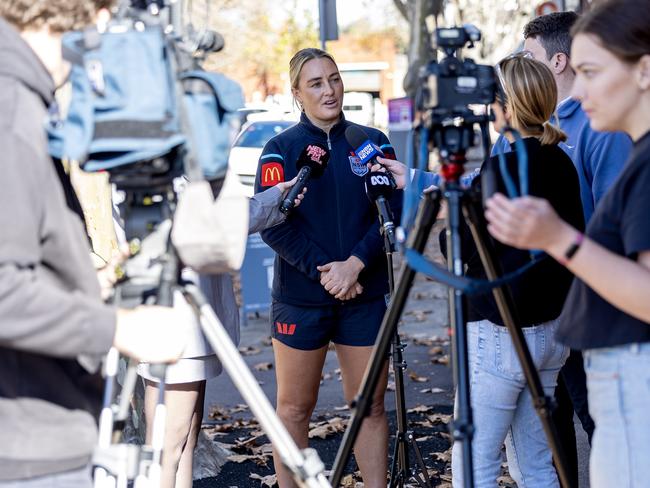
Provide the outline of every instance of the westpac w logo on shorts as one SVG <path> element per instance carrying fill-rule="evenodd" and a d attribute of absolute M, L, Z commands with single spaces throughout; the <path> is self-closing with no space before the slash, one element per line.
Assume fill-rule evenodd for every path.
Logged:
<path fill-rule="evenodd" d="M 279 322 L 276 322 L 276 329 L 278 334 L 291 335 L 295 333 L 296 328 L 296 324 L 291 324 Z"/>
<path fill-rule="evenodd" d="M 351 154 L 348 158 L 350 162 L 351 169 L 354 174 L 361 177 L 365 175 L 369 171 L 367 165 L 361 161 L 359 157 L 357 157 L 352 151 Z"/>

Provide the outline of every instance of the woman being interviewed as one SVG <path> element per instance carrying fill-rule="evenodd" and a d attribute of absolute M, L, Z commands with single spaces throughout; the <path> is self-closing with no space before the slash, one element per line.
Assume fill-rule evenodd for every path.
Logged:
<path fill-rule="evenodd" d="M 542 249 L 568 268 L 576 276 L 564 308 L 557 336 L 560 341 L 574 349 L 584 349 L 590 412 L 596 424 L 591 450 L 590 479 L 593 488 L 647 486 L 650 475 L 650 417 L 647 413 L 650 402 L 650 227 L 650 77 L 650 14 L 646 0 L 624 0 L 599 4 L 575 24 L 571 63 L 577 74 L 571 95 L 580 100 L 594 131 L 624 131 L 633 138 L 634 149 L 621 175 L 597 207 L 584 236 L 577 227 L 561 218 L 546 200 L 530 197 L 509 200 L 502 195 L 496 195 L 488 201 L 486 215 L 492 235 L 502 242 L 524 249 Z"/>
<path fill-rule="evenodd" d="M 329 149 L 329 162 L 322 176 L 309 182 L 309 195 L 284 223 L 261 233 L 262 238 L 276 253 L 272 295 L 271 326 L 277 378 L 277 413 L 301 449 L 307 446 L 309 420 L 316 404 L 323 365 L 330 341 L 334 343 L 341 368 L 345 399 L 350 402 L 357 392 L 386 308 L 385 295 L 388 291 L 387 270 L 376 210 L 365 194 L 364 177 L 368 169 L 355 155 L 345 136 L 346 127 L 357 124 L 346 121 L 342 113 L 343 85 L 339 71 L 331 55 L 318 49 L 302 49 L 290 61 L 290 77 L 293 95 L 302 112 L 300 122 L 271 139 L 266 145 L 260 159 L 256 181 L 257 192 L 297 175 L 296 162 L 307 145 L 317 143 Z M 354 451 L 366 487 L 385 487 L 387 466 L 387 426 L 384 403 L 387 375 L 385 371 L 373 398 L 370 414 L 364 422 Z M 274 459 L 280 487 L 295 486 L 278 453 L 274 451 Z M 364 127 L 371 141 L 388 153 L 392 151 L 386 136 L 378 130 Z M 396 193 L 391 200 L 395 214 L 400 215 L 401 195 Z"/>

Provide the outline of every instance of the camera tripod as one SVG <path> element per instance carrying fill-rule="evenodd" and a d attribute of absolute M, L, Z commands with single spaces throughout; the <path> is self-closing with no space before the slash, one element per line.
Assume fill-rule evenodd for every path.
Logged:
<path fill-rule="evenodd" d="M 231 379 L 274 446 L 299 486 L 313 488 L 332 488 L 324 474 L 324 466 L 314 449 L 299 449 L 285 428 L 225 329 L 196 284 L 181 281 L 178 258 L 170 240 L 175 193 L 171 190 L 163 193 L 163 201 L 157 205 L 131 208 L 132 218 L 126 217 L 127 238 L 130 232 L 129 221 L 137 225 L 140 216 L 143 222 L 159 221 L 157 228 L 142 239 L 142 251 L 134 256 L 132 263 L 126 262 L 126 271 L 129 276 L 129 264 L 135 264 L 134 269 L 144 265 L 145 273 L 135 275 L 118 289 L 126 295 L 144 297 L 152 291 L 159 305 L 173 306 L 173 295 L 179 292 L 195 313 L 204 334 Z M 131 361 L 123 387 L 119 407 L 112 405 L 119 353 L 112 349 L 107 361 L 107 376 L 103 410 L 100 419 L 99 443 L 93 458 L 96 488 L 126 488 L 128 480 L 135 480 L 134 488 L 159 488 L 165 420 L 164 389 L 165 367 L 160 365 L 150 365 L 150 373 L 160 379 L 159 394 L 153 424 L 151 446 L 138 446 L 120 443 L 122 428 L 127 415 L 136 380 L 136 364 Z"/>
<path fill-rule="evenodd" d="M 459 183 L 466 162 L 465 151 L 470 145 L 474 123 L 480 123 L 485 137 L 487 121 L 485 116 L 468 116 L 459 124 L 444 124 L 434 121 L 430 123 L 433 133 L 433 144 L 439 148 L 442 161 L 441 175 L 443 179 L 442 191 L 438 189 L 425 197 L 416 217 L 415 226 L 406 243 L 407 252 L 422 254 L 444 198 L 448 205 L 446 220 L 448 269 L 453 278 L 460 280 L 464 273 L 464 265 L 461 254 L 461 217 L 465 216 L 488 278 L 493 281 L 498 279 L 502 273 L 484 223 L 479 199 Z M 383 321 L 358 394 L 351 406 L 352 415 L 335 460 L 330 479 L 332 486 L 338 486 L 355 440 L 364 418 L 369 410 L 372 394 L 378 382 L 386 355 L 393 340 L 398 322 L 405 305 L 416 274 L 416 270 L 404 261 L 398 283 Z M 474 488 L 473 464 L 471 443 L 474 431 L 470 397 L 464 292 L 460 288 L 460 284 L 454 283 L 458 287 L 450 286 L 448 294 L 449 302 L 454 382 L 457 386 L 457 406 L 455 418 L 451 428 L 454 442 L 460 442 L 462 446 L 463 485 L 467 488 Z M 561 484 L 565 488 L 571 487 L 566 467 L 565 458 L 556 429 L 551 418 L 553 400 L 545 394 L 521 330 L 517 325 L 516 309 L 508 287 L 502 284 L 492 290 L 500 313 L 513 341 L 529 389 L 548 441 Z M 424 145 L 429 143 L 426 129 L 422 137 Z"/>

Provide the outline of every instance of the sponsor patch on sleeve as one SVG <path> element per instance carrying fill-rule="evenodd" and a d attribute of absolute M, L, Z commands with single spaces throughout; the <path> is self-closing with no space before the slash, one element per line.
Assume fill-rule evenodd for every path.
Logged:
<path fill-rule="evenodd" d="M 284 181 L 284 176 L 283 165 L 278 162 L 270 162 L 262 164 L 261 173 L 261 186 L 266 187 L 270 187 Z"/>
<path fill-rule="evenodd" d="M 385 144 L 381 146 L 382 153 L 383 152 L 384 153 L 384 157 L 387 159 L 396 160 L 396 156 L 395 151 L 392 145 L 388 144 Z"/>

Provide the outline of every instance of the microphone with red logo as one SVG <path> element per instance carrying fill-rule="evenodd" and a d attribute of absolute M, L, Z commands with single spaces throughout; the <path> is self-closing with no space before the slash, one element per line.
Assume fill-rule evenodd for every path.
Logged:
<path fill-rule="evenodd" d="M 366 193 L 369 199 L 376 204 L 379 216 L 379 220 L 382 232 L 387 240 L 388 250 L 393 251 L 396 245 L 395 230 L 395 226 L 393 220 L 393 215 L 388 200 L 395 187 L 394 181 L 389 177 L 390 173 L 378 172 L 368 172 L 365 176 L 365 181 L 364 181 Z"/>
<path fill-rule="evenodd" d="M 295 205 L 295 200 L 299 194 L 301 194 L 310 178 L 319 178 L 325 171 L 330 155 L 326 147 L 317 143 L 310 143 L 302 151 L 296 163 L 298 171 L 298 178 L 296 182 L 285 197 L 280 206 L 280 211 L 288 215 Z"/>

